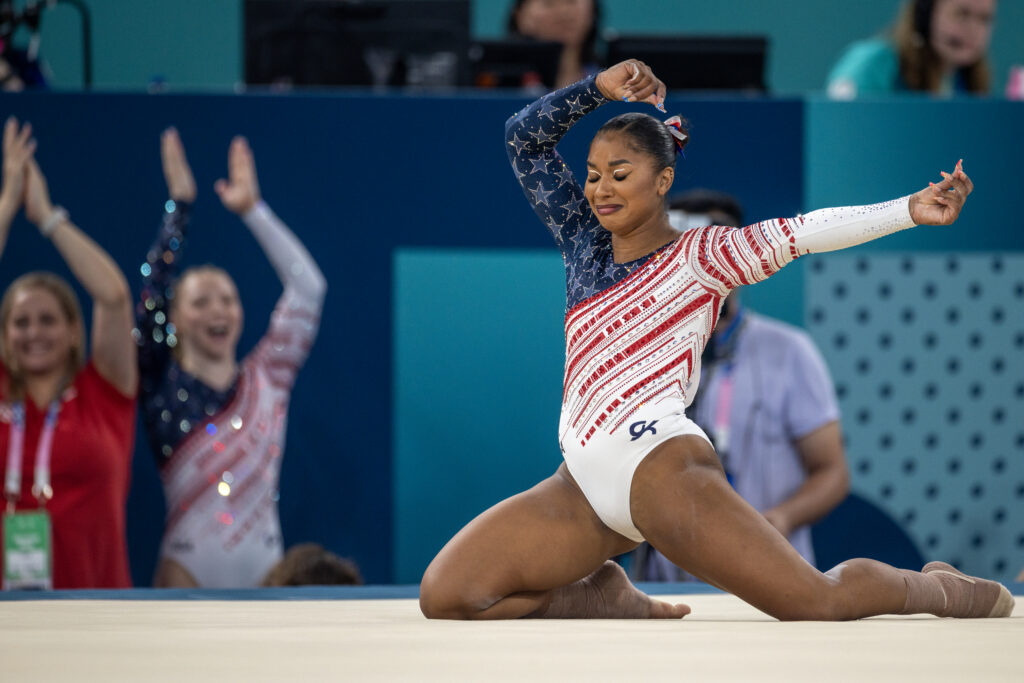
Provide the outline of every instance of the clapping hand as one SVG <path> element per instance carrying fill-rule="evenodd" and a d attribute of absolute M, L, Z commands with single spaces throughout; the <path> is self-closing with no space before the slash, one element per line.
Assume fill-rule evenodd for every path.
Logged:
<path fill-rule="evenodd" d="M 32 131 L 31 124 L 27 123 L 19 127 L 18 121 L 13 117 L 9 117 L 6 122 L 3 135 L 3 185 L 2 194 L 11 200 L 14 212 L 23 200 L 27 168 L 36 148 L 36 141 L 31 137 Z"/>
<path fill-rule="evenodd" d="M 196 184 L 185 154 L 184 148 L 177 130 L 172 127 L 165 130 L 161 137 L 161 160 L 170 198 L 174 200 L 191 203 L 196 199 Z"/>
<path fill-rule="evenodd" d="M 228 162 L 229 178 L 216 181 L 214 188 L 226 208 L 239 215 L 243 215 L 254 207 L 260 201 L 260 194 L 254 159 L 252 152 L 245 137 L 237 136 L 232 141 L 229 148 Z"/>

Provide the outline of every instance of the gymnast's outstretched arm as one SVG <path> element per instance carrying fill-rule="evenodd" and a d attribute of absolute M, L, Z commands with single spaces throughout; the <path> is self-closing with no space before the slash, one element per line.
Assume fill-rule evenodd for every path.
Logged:
<path fill-rule="evenodd" d="M 740 228 L 711 226 L 701 229 L 694 239 L 691 260 L 695 270 L 708 287 L 723 292 L 734 287 L 762 281 L 796 258 L 805 254 L 833 251 L 850 247 L 919 225 L 948 225 L 955 221 L 974 185 L 963 170 L 961 160 L 951 174 L 943 173 L 943 180 L 911 195 L 879 204 L 823 209 L 789 219 L 775 219 Z"/>

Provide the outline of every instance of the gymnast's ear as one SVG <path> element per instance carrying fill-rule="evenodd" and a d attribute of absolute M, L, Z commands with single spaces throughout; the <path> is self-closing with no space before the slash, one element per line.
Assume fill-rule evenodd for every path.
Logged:
<path fill-rule="evenodd" d="M 674 168 L 670 167 L 666 167 L 659 173 L 656 184 L 658 195 L 662 197 L 665 197 L 671 189 L 674 179 Z"/>

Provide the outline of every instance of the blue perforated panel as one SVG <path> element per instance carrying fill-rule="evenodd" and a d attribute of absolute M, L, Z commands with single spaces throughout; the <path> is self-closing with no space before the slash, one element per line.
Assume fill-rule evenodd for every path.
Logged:
<path fill-rule="evenodd" d="M 806 272 L 806 323 L 831 368 L 840 400 L 854 490 L 889 512 L 902 524 L 928 559 L 945 559 L 968 572 L 1011 581 L 1024 565 L 1024 254 L 905 254 L 832 255 L 811 257 Z"/>

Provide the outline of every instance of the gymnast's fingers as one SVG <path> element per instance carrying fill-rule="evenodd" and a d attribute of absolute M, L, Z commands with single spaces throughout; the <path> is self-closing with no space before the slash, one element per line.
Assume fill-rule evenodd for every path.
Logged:
<path fill-rule="evenodd" d="M 659 80 L 658 83 L 657 93 L 656 94 L 657 100 L 655 103 L 656 107 L 663 112 L 665 112 L 664 103 L 665 98 L 667 93 L 667 89 L 664 83 Z"/>
<path fill-rule="evenodd" d="M 631 101 L 638 102 L 649 102 L 656 105 L 657 101 L 656 95 L 660 81 L 649 71 L 641 87 L 634 89 Z"/>

